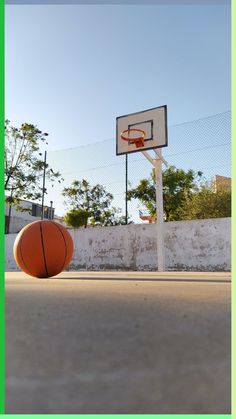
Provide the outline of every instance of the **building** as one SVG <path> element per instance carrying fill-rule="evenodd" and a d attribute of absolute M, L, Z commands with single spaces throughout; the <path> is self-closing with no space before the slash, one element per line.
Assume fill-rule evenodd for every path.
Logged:
<path fill-rule="evenodd" d="M 223 176 L 217 175 L 215 175 L 214 178 L 214 189 L 215 193 L 219 192 L 220 191 L 225 191 L 230 192 L 231 190 L 231 179 L 232 178 Z"/>
<path fill-rule="evenodd" d="M 40 204 L 25 200 L 20 200 L 20 206 L 24 209 L 21 211 L 14 205 L 12 206 L 11 211 L 9 230 L 8 233 L 17 233 L 26 225 L 34 221 L 41 219 L 41 208 L 42 208 Z M 44 206 L 44 219 L 54 219 L 55 210 L 52 206 L 48 207 L 49 206 Z M 7 232 L 7 228 L 9 220 L 9 204 L 5 203 L 5 233 Z"/>

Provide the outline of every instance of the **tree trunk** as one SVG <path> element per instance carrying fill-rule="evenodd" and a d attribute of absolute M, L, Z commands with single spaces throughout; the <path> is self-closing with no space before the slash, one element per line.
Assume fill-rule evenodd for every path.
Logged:
<path fill-rule="evenodd" d="M 8 234 L 10 233 L 10 226 L 11 216 L 12 206 L 9 202 L 8 206 L 9 204 L 8 217 L 6 223 L 5 229 L 5 233 Z M 11 190 L 11 197 L 10 195 L 11 199 L 13 195 L 13 187 Z"/>
<path fill-rule="evenodd" d="M 8 216 L 6 221 L 5 232 L 7 234 L 9 234 L 10 230 L 10 225 L 11 215 L 12 205 L 9 205 Z"/>

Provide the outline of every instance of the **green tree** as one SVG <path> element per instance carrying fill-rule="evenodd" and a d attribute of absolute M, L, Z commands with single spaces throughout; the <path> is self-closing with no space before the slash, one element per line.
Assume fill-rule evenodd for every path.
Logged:
<path fill-rule="evenodd" d="M 90 218 L 91 213 L 88 211 L 81 209 L 73 209 L 69 211 L 68 211 L 65 216 L 64 219 L 67 225 L 72 227 L 75 228 L 84 227 L 82 226 L 87 227 L 88 221 L 89 216 Z"/>
<path fill-rule="evenodd" d="M 179 216 L 182 220 L 203 219 L 213 218 L 230 217 L 231 215 L 231 192 L 222 190 L 216 192 L 210 188 L 206 185 L 203 185 L 200 190 L 192 194 L 190 198 L 186 199 L 185 206 L 179 210 Z"/>
<path fill-rule="evenodd" d="M 6 234 L 9 230 L 12 205 L 15 205 L 18 210 L 25 211 L 25 209 L 20 204 L 21 199 L 37 200 L 41 199 L 43 190 L 42 185 L 42 178 L 45 164 L 40 151 L 40 145 L 43 143 L 47 143 L 48 134 L 41 131 L 35 125 L 26 123 L 23 124 L 18 128 L 11 125 L 9 120 L 5 120 L 5 190 L 6 202 L 9 205 L 8 220 L 6 227 Z M 46 164 L 46 177 L 49 182 L 53 184 L 56 179 L 59 183 L 62 179 L 60 173 L 55 171 Z"/>
<path fill-rule="evenodd" d="M 185 171 L 182 169 L 178 169 L 174 166 L 170 166 L 165 170 L 163 172 L 163 195 L 164 217 L 166 221 L 181 220 L 180 209 L 184 207 L 187 199 L 199 188 L 199 182 L 202 176 L 202 171 L 195 172 L 192 170 Z M 142 179 L 137 187 L 129 190 L 128 193 L 128 199 L 138 199 L 147 209 L 150 214 L 154 216 L 156 213 L 156 190 L 155 171 L 153 168 L 150 178 L 146 179 Z"/>
<path fill-rule="evenodd" d="M 111 193 L 107 192 L 103 185 L 97 184 L 93 186 L 89 184 L 88 180 L 83 179 L 82 181 L 74 180 L 71 185 L 71 186 L 64 188 L 62 194 L 65 198 L 65 205 L 71 210 L 83 210 L 90 213 L 90 223 L 95 226 L 96 225 L 116 225 L 124 223 L 123 220 L 124 217 L 119 217 L 120 209 L 115 208 L 111 207 L 113 196 Z"/>
<path fill-rule="evenodd" d="M 112 207 L 105 210 L 104 211 L 101 216 L 99 221 L 96 222 L 93 217 L 91 220 L 91 224 L 95 226 L 109 226 L 126 225 L 126 217 L 122 215 L 121 214 L 121 209 L 119 208 Z M 132 222 L 128 216 L 127 224 L 131 224 Z"/>

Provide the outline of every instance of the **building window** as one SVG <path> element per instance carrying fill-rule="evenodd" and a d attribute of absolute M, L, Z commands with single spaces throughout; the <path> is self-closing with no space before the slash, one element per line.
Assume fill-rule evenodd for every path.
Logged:
<path fill-rule="evenodd" d="M 39 217 L 41 216 L 41 206 L 40 206 L 37 204 L 32 204 L 32 216 Z"/>
<path fill-rule="evenodd" d="M 54 219 L 54 208 L 49 207 L 45 206 L 44 209 L 44 218 L 47 219 Z M 37 204 L 32 204 L 32 216 L 39 217 L 41 217 L 41 206 Z"/>

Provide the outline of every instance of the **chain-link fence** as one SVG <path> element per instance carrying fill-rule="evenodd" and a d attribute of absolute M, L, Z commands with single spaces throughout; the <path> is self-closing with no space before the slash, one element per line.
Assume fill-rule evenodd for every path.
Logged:
<path fill-rule="evenodd" d="M 186 170 L 202 171 L 206 180 L 211 180 L 216 175 L 231 177 L 231 111 L 168 127 L 168 147 L 163 149 L 163 155 L 169 165 Z M 116 137 L 98 142 L 94 139 L 90 144 L 78 147 L 48 152 L 48 163 L 55 169 L 60 171 L 65 181 L 51 188 L 48 184 L 45 200 L 46 205 L 52 201 L 57 215 L 64 215 L 67 211 L 62 194 L 63 188 L 71 185 L 72 181 L 85 179 L 92 185 L 99 183 L 103 185 L 107 191 L 112 193 L 114 197 L 113 206 L 120 208 L 125 216 L 125 156 L 116 156 Z M 128 181 L 132 187 L 137 186 L 140 180 L 150 176 L 152 167 L 142 153 L 128 154 Z M 128 202 L 128 214 L 135 223 L 140 222 L 139 215 L 140 203 L 135 200 Z"/>

